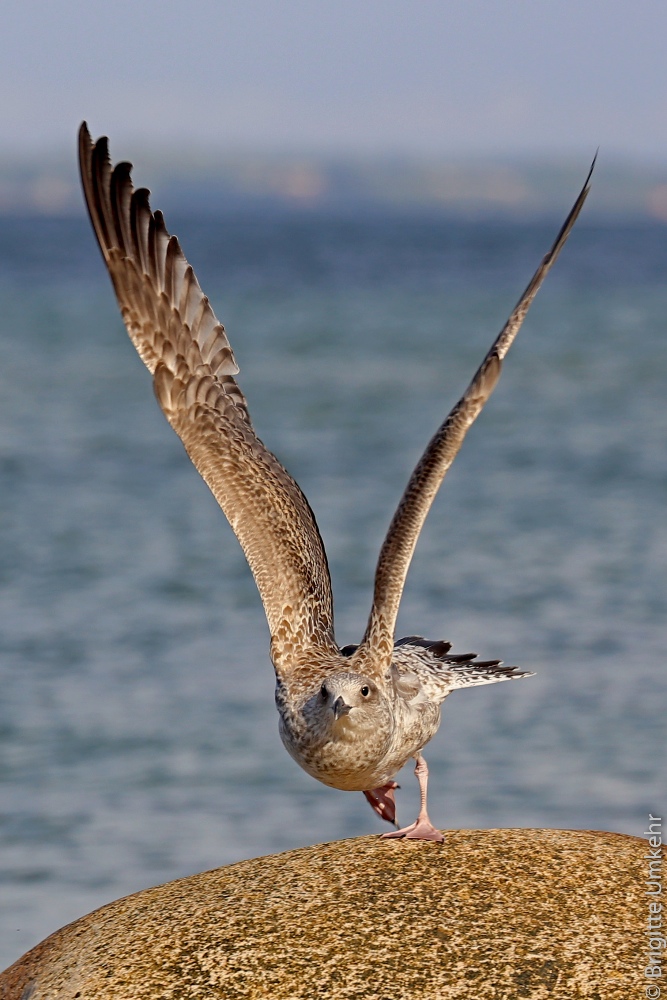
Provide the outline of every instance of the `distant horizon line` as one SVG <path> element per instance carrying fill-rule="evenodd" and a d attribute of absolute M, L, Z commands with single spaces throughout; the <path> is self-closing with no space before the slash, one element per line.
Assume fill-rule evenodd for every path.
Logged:
<path fill-rule="evenodd" d="M 590 145 L 577 143 L 568 148 L 500 146 L 453 146 L 449 149 L 437 146 L 431 148 L 396 145 L 328 144 L 301 142 L 268 143 L 220 138 L 216 136 L 196 137 L 186 133 L 150 138 L 130 131 L 126 133 L 101 129 L 100 135 L 108 134 L 114 159 L 128 159 L 143 157 L 173 164 L 191 161 L 216 162 L 236 157 L 270 160 L 309 158 L 331 162 L 393 162 L 450 164 L 485 163 L 536 165 L 540 164 L 567 165 L 589 162 L 598 149 L 601 160 L 610 164 L 667 170 L 667 151 L 652 151 L 613 147 L 592 139 Z M 57 140 L 43 138 L 33 142 L 16 142 L 6 137 L 0 137 L 0 162 L 45 159 L 53 163 L 76 159 L 76 127 L 72 133 L 75 137 L 70 144 L 60 133 Z"/>
<path fill-rule="evenodd" d="M 590 161 L 579 156 L 541 157 L 501 157 L 363 156 L 245 151 L 189 150 L 186 155 L 166 157 L 152 144 L 143 150 L 127 150 L 135 164 L 134 185 L 152 188 L 156 207 L 173 210 L 180 204 L 188 212 L 260 208 L 347 211 L 353 209 L 371 211 L 427 211 L 466 217 L 539 218 L 559 212 L 582 180 Z M 0 151 L 0 214 L 77 215 L 82 204 L 74 152 L 71 156 L 14 156 Z M 586 216 L 629 216 L 667 222 L 667 167 L 600 156 Z M 115 158 L 124 152 L 122 141 L 112 147 Z"/>

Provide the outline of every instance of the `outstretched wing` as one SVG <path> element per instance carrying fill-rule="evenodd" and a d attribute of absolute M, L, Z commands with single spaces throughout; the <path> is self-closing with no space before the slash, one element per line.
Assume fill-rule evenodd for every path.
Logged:
<path fill-rule="evenodd" d="M 381 550 L 375 576 L 373 605 L 360 653 L 369 655 L 370 662 L 379 662 L 386 666 L 391 660 L 395 624 L 405 580 L 416 543 L 427 514 L 443 479 L 460 448 L 468 430 L 479 414 L 490 396 L 499 378 L 503 360 L 519 330 L 530 306 L 541 285 L 567 239 L 588 195 L 590 180 L 595 163 L 595 158 L 583 187 L 553 245 L 542 261 L 501 332 L 484 359 L 468 388 L 429 443 L 410 479 L 390 526 Z"/>
<path fill-rule="evenodd" d="M 160 212 L 151 213 L 147 189 L 133 190 L 130 163 L 110 164 L 106 137 L 93 143 L 84 122 L 79 133 L 80 166 L 83 189 L 93 227 L 106 262 L 127 330 L 143 361 L 154 376 L 155 392 L 165 415 L 181 439 L 193 463 L 219 502 L 242 546 L 260 592 L 272 637 L 272 654 L 278 670 L 284 651 L 299 659 L 299 652 L 336 649 L 333 637 L 333 610 L 330 577 L 322 541 L 311 509 L 296 483 L 254 433 L 244 397 L 233 377 L 238 371 L 229 342 L 176 239 L 168 233 Z"/>

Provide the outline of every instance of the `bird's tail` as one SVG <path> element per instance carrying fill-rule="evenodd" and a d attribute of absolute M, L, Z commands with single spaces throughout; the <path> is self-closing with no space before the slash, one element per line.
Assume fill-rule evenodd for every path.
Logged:
<path fill-rule="evenodd" d="M 522 670 L 515 666 L 505 666 L 501 660 L 478 661 L 476 653 L 450 654 L 451 643 L 441 640 L 431 641 L 419 636 L 408 636 L 396 642 L 394 647 L 408 647 L 415 652 L 419 651 L 420 658 L 437 674 L 446 677 L 451 689 L 494 683 L 502 681 L 534 676 L 534 672 Z"/>

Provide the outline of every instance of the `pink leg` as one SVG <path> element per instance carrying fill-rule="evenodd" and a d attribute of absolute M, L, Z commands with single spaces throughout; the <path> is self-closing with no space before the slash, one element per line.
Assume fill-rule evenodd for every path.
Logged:
<path fill-rule="evenodd" d="M 395 820 L 396 812 L 394 791 L 400 786 L 394 781 L 390 781 L 386 785 L 370 790 L 364 791 L 363 793 L 375 812 L 383 819 L 397 826 Z"/>
<path fill-rule="evenodd" d="M 430 821 L 427 811 L 427 793 L 428 771 L 426 761 L 419 753 L 416 757 L 415 773 L 419 781 L 421 805 L 419 814 L 416 821 L 408 827 L 390 833 L 382 834 L 383 839 L 400 838 L 435 841 L 440 842 L 445 841 L 442 833 L 435 828 Z"/>

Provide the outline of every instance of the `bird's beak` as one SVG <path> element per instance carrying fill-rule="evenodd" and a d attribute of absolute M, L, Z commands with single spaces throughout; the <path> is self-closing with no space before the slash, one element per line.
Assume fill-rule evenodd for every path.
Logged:
<path fill-rule="evenodd" d="M 339 696 L 332 705 L 332 709 L 334 714 L 334 719 L 337 720 L 342 716 L 347 714 L 351 711 L 351 706 L 345 703 L 341 695 Z"/>

